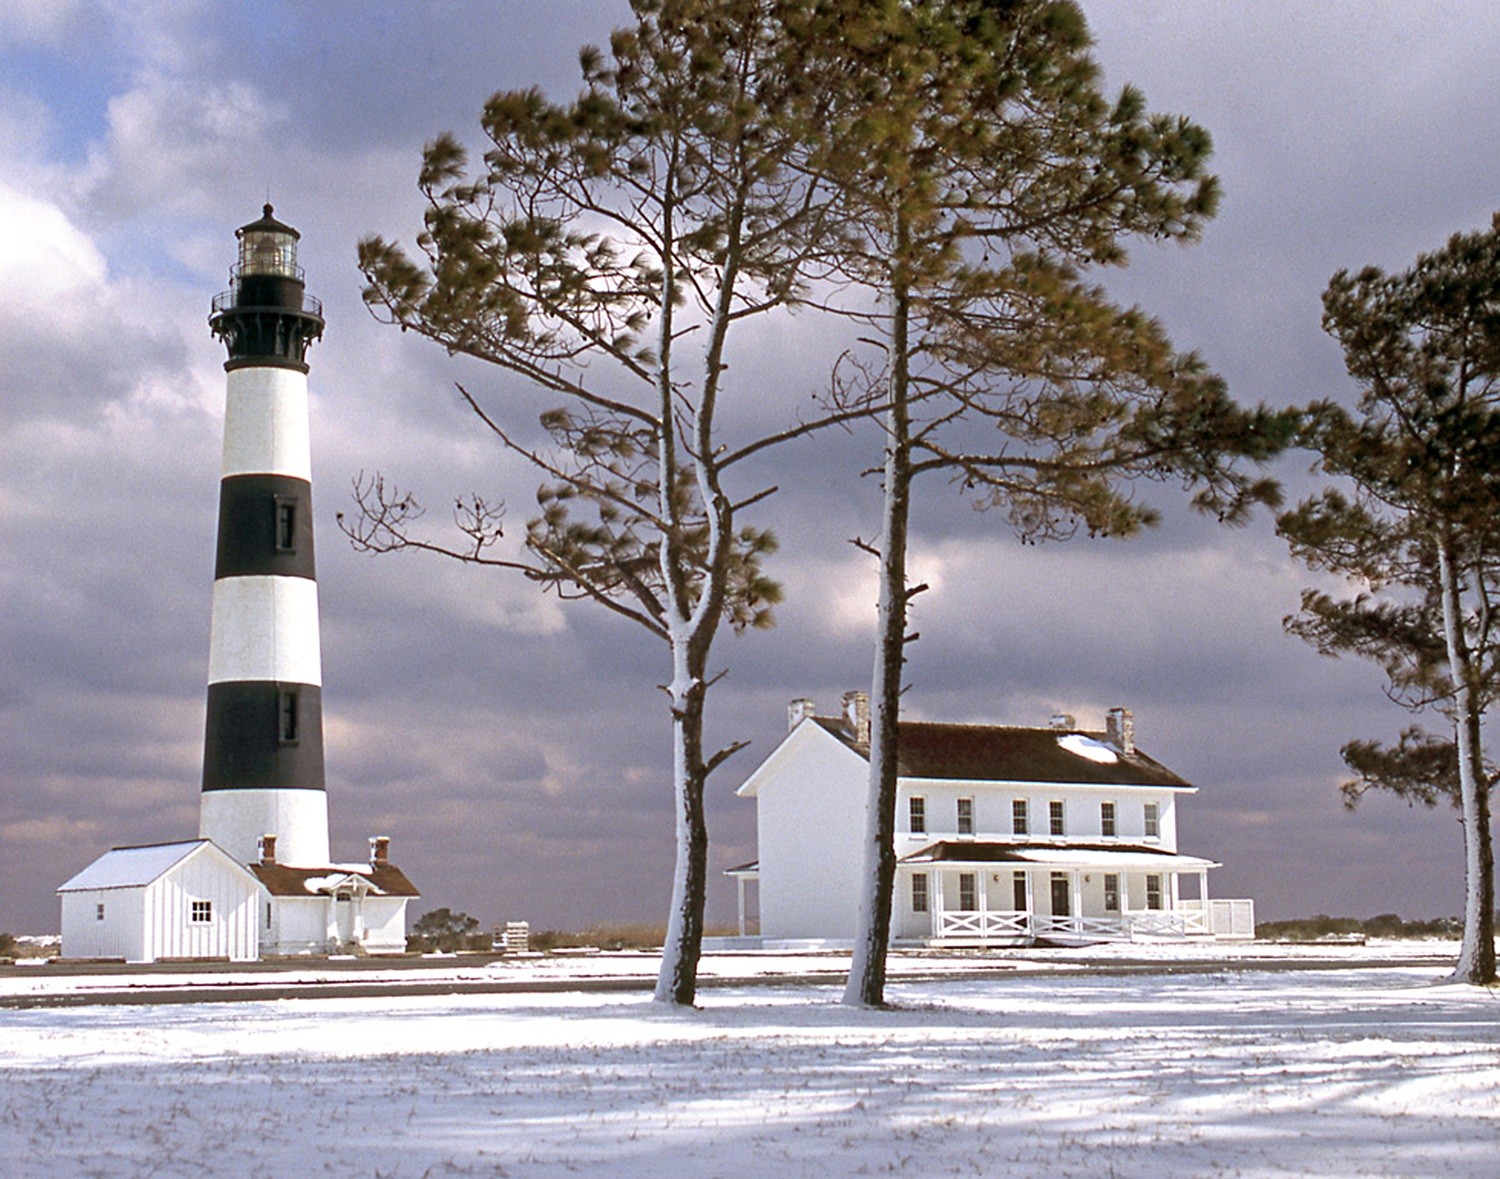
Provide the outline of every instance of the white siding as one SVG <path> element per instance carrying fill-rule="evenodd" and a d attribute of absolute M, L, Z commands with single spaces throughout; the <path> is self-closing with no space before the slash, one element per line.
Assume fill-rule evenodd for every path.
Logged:
<path fill-rule="evenodd" d="M 787 741 L 796 743 L 781 772 L 770 774 L 757 786 L 761 934 L 769 938 L 854 938 L 861 870 L 868 769 L 865 761 L 812 722 L 804 722 Z"/>

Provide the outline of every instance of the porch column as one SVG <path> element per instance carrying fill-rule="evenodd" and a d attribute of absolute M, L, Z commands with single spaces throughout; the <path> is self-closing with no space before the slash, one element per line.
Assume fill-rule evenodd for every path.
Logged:
<path fill-rule="evenodd" d="M 931 886 L 929 895 L 931 912 L 931 931 L 933 937 L 941 936 L 943 925 L 945 881 L 945 874 L 934 866 L 930 876 Z"/>
<path fill-rule="evenodd" d="M 738 918 L 738 935 L 742 938 L 746 936 L 746 881 L 743 875 L 736 876 L 737 888 Z"/>
<path fill-rule="evenodd" d="M 1169 887 L 1168 891 L 1169 899 L 1168 907 L 1173 910 L 1180 909 L 1180 877 L 1178 872 L 1174 870 L 1168 873 Z"/>
<path fill-rule="evenodd" d="M 976 876 L 979 933 L 982 938 L 988 934 L 987 914 L 988 910 L 987 902 L 990 880 L 986 879 L 987 873 L 979 871 Z"/>
<path fill-rule="evenodd" d="M 1070 907 L 1072 920 L 1080 923 L 1076 928 L 1082 929 L 1081 921 L 1083 914 L 1082 879 L 1083 874 L 1081 869 L 1071 869 L 1069 874 L 1071 901 Z"/>

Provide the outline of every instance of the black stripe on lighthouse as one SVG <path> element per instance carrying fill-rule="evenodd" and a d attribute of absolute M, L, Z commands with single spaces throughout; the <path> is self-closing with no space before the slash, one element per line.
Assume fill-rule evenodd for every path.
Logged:
<path fill-rule="evenodd" d="M 309 684 L 288 684 L 265 681 L 232 681 L 208 686 L 206 736 L 202 791 L 244 789 L 325 789 L 320 687 Z"/>
<path fill-rule="evenodd" d="M 315 572 L 310 481 L 290 476 L 267 474 L 226 476 L 221 482 L 215 578 L 264 575 L 299 577 L 315 581 Z"/>

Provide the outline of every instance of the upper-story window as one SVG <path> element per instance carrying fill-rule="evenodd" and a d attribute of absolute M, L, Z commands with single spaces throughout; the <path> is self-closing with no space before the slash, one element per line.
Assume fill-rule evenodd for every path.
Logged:
<path fill-rule="evenodd" d="M 1029 833 L 1028 801 L 1024 799 L 1014 799 L 1012 803 L 1012 833 L 1016 835 L 1025 835 Z"/>
<path fill-rule="evenodd" d="M 300 725 L 298 692 L 294 689 L 282 689 L 278 695 L 278 709 L 277 726 L 279 743 L 286 745 L 297 743 L 300 737 Z"/>
<path fill-rule="evenodd" d="M 974 834 L 973 798 L 959 798 L 956 802 L 956 817 L 957 825 L 956 829 L 959 834 Z"/>
<path fill-rule="evenodd" d="M 1049 819 L 1050 835 L 1055 836 L 1061 836 L 1066 834 L 1064 801 L 1052 799 L 1049 803 Z"/>
<path fill-rule="evenodd" d="M 1148 838 L 1160 838 L 1160 820 L 1159 803 L 1144 803 L 1144 835 Z"/>
<path fill-rule="evenodd" d="M 195 923 L 205 923 L 212 921 L 212 902 L 208 900 L 192 900 L 190 907 L 190 920 Z"/>
<path fill-rule="evenodd" d="M 1116 816 L 1116 807 L 1114 802 L 1106 801 L 1100 803 L 1100 813 L 1101 835 L 1107 837 L 1113 837 L 1117 835 Z"/>
<path fill-rule="evenodd" d="M 96 905 L 96 920 L 103 921 L 105 918 L 105 904 L 99 901 Z"/>
<path fill-rule="evenodd" d="M 276 496 L 274 504 L 275 551 L 279 553 L 294 553 L 296 549 L 297 520 L 295 499 L 290 497 Z"/>
<path fill-rule="evenodd" d="M 926 832 L 926 820 L 925 797 L 921 796 L 910 796 L 908 801 L 909 823 L 909 831 L 914 834 L 922 834 Z"/>

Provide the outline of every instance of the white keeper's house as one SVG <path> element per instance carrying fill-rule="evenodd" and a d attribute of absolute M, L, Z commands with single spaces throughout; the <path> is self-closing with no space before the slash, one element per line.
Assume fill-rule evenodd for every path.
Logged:
<path fill-rule="evenodd" d="M 1219 864 L 1177 850 L 1177 807 L 1196 788 L 1136 747 L 1131 711 L 1110 709 L 1103 731 L 1080 729 L 1072 716 L 1056 715 L 1048 726 L 1029 727 L 902 721 L 898 739 L 897 875 L 891 927 L 893 943 L 972 946 L 1201 938 L 1253 938 L 1253 901 L 1209 899 L 1208 873 Z M 762 939 L 844 941 L 853 939 L 860 892 L 869 764 L 869 705 L 866 693 L 850 692 L 839 717 L 818 716 L 810 699 L 791 702 L 788 735 L 737 791 L 757 803 L 759 859 L 728 872 L 739 880 L 742 935 L 745 931 L 746 887 L 756 886 Z"/>

